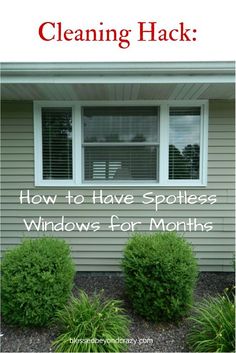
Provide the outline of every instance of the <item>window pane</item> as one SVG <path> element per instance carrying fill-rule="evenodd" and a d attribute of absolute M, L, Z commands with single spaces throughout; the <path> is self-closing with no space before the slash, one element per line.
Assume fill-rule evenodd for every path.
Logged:
<path fill-rule="evenodd" d="M 199 179 L 200 144 L 200 107 L 174 107 L 170 109 L 169 139 L 169 179 Z"/>
<path fill-rule="evenodd" d="M 157 163 L 157 146 L 114 146 L 116 147 L 107 146 L 95 147 L 87 146 L 85 149 L 85 180 L 137 180 L 157 180 L 157 174 L 156 167 Z"/>
<path fill-rule="evenodd" d="M 84 108 L 83 114 L 84 138 L 84 142 L 99 142 L 103 143 L 110 142 L 116 142 L 120 143 L 125 142 L 152 142 L 157 143 L 159 139 L 158 132 L 158 107 L 90 107 L 88 108 Z"/>
<path fill-rule="evenodd" d="M 84 176 L 85 180 L 131 180 L 157 180 L 158 175 L 157 171 L 159 143 L 159 114 L 158 107 L 88 107 L 83 109 L 84 158 L 85 172 Z M 95 142 L 96 146 L 91 145 Z M 131 145 L 135 142 L 135 146 Z"/>
<path fill-rule="evenodd" d="M 42 137 L 43 159 L 43 179 L 72 179 L 72 108 L 42 108 Z"/>

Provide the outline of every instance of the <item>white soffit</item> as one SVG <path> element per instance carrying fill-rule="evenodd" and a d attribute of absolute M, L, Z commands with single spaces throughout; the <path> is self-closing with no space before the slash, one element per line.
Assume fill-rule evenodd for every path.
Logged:
<path fill-rule="evenodd" d="M 79 85 L 67 84 L 2 84 L 2 100 L 85 100 L 158 100 L 163 100 L 170 99 L 174 100 L 205 99 L 234 99 L 234 84 L 201 84 L 196 84 L 139 84 L 100 84 L 83 84 Z"/>
<path fill-rule="evenodd" d="M 174 99 L 234 99 L 234 83 L 235 71 L 233 62 L 157 62 L 155 63 L 2 63 L 1 67 L 2 81 L 2 99 L 15 100 L 45 100 L 49 99 L 56 100 L 101 100 Z"/>

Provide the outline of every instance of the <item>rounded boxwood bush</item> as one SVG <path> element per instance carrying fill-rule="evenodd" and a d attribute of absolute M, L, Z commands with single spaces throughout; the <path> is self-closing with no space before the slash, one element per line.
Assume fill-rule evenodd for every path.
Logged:
<path fill-rule="evenodd" d="M 127 339 L 129 335 L 129 325 L 130 321 L 124 313 L 124 311 L 121 306 L 122 302 L 118 300 L 112 299 L 103 300 L 101 293 L 90 298 L 84 291 L 80 291 L 80 295 L 78 299 L 73 297 L 70 303 L 56 313 L 55 321 L 59 326 L 61 330 L 61 334 L 54 340 L 52 346 L 56 352 L 122 352 L 127 351 Z"/>
<path fill-rule="evenodd" d="M 147 235 L 137 234 L 132 237 L 128 242 L 124 252 L 124 257 L 122 262 L 124 273 L 126 290 L 132 305 L 135 311 L 142 316 L 152 321 L 165 321 L 179 318 L 185 314 L 192 303 L 193 291 L 195 286 L 197 275 L 197 264 L 190 245 L 182 237 L 173 232 L 161 232 Z"/>
<path fill-rule="evenodd" d="M 28 239 L 23 241 L 21 245 L 5 253 L 1 267 L 2 276 L 1 280 L 2 284 L 2 314 L 4 319 L 7 323 L 16 324 L 24 326 L 40 326 L 47 325 L 49 320 L 53 317 L 55 310 L 62 308 L 67 301 L 72 288 L 75 269 L 70 254 L 70 249 L 65 241 L 50 237 L 43 237 L 35 240 Z"/>

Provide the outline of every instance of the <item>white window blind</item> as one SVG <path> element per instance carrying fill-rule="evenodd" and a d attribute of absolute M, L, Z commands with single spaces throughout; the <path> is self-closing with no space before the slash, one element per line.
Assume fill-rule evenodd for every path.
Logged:
<path fill-rule="evenodd" d="M 200 151 L 200 141 L 201 111 L 200 107 L 170 107 L 169 134 L 169 179 L 199 179 Z"/>
<path fill-rule="evenodd" d="M 49 107 L 45 108 L 42 108 L 42 143 L 43 165 L 43 179 L 56 180 L 68 180 L 72 179 L 72 112 L 72 108 L 62 107 L 54 108 Z"/>
<path fill-rule="evenodd" d="M 158 180 L 158 174 L 159 136 L 159 113 L 157 107 L 139 107 L 88 107 L 83 109 L 83 128 L 84 140 L 83 144 L 84 156 L 84 180 L 127 180 L 131 181 L 140 180 Z"/>

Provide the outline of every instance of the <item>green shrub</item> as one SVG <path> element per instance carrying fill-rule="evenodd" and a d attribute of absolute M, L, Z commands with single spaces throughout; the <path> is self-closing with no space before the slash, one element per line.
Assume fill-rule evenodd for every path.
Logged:
<path fill-rule="evenodd" d="M 224 295 L 213 298 L 209 298 L 204 300 L 195 307 L 195 314 L 190 319 L 192 326 L 192 328 L 188 336 L 188 342 L 193 352 L 235 352 L 235 306 L 233 302 L 231 302 L 228 296 Z"/>
<path fill-rule="evenodd" d="M 48 320 L 52 318 L 56 310 L 62 307 L 69 298 L 73 283 L 74 271 L 74 266 L 71 259 L 69 246 L 64 241 L 49 237 L 44 237 L 33 240 L 28 239 L 23 241 L 22 244 L 11 250 L 6 253 L 2 261 L 1 271 L 2 273 L 2 314 L 6 323 L 17 324 L 24 326 L 42 326 L 47 324 Z"/>
<path fill-rule="evenodd" d="M 124 271 L 126 291 L 135 311 L 142 316 L 152 321 L 164 321 L 177 319 L 184 315 L 192 303 L 192 297 L 197 275 L 197 264 L 189 244 L 181 237 L 174 232 L 167 232 L 163 233 L 157 233 L 148 235 L 136 234 L 129 240 L 125 249 L 122 264 Z"/>
<path fill-rule="evenodd" d="M 126 351 L 127 345 L 125 341 L 129 333 L 129 329 L 128 328 L 129 322 L 128 318 L 124 315 L 124 311 L 121 307 L 121 302 L 117 300 L 112 300 L 102 301 L 101 295 L 97 295 L 90 299 L 85 292 L 81 291 L 79 298 L 72 298 L 72 302 L 56 313 L 56 320 L 61 327 L 62 334 L 53 341 L 53 348 L 58 352 L 117 352 Z"/>

